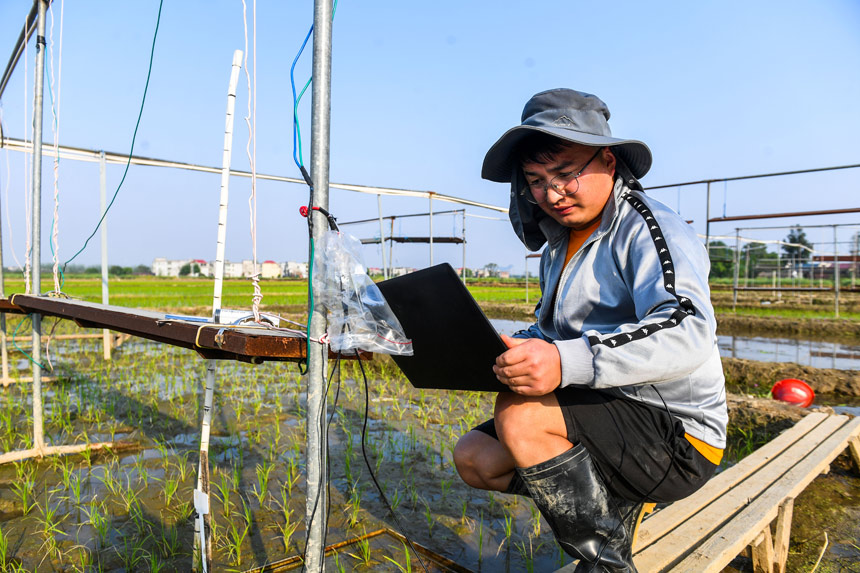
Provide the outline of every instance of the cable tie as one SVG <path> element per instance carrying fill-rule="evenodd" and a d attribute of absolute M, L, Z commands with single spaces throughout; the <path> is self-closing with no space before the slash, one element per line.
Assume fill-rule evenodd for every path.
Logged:
<path fill-rule="evenodd" d="M 44 46 L 46 45 L 46 37 L 43 35 L 37 35 L 37 44 L 40 44 Z"/>

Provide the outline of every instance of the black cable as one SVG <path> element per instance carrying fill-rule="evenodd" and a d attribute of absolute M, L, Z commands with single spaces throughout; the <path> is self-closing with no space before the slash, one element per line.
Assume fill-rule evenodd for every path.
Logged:
<path fill-rule="evenodd" d="M 601 545 L 597 555 L 588 572 L 591 573 L 599 563 L 603 552 L 610 542 L 616 535 L 620 526 L 629 518 L 640 504 L 644 504 L 651 495 L 665 480 L 668 476 L 675 463 L 677 444 L 677 437 L 674 431 L 674 418 L 661 394 L 654 384 L 650 384 L 651 388 L 655 391 L 660 398 L 666 412 L 672 422 L 672 429 L 671 433 L 672 439 L 672 454 L 671 459 L 662 478 L 628 511 L 616 525 L 612 532 Z M 630 540 L 632 546 L 633 540 Z"/>
<path fill-rule="evenodd" d="M 406 531 L 392 508 L 376 478 L 366 453 L 365 442 L 369 410 L 369 391 L 367 379 L 359 352 L 356 349 L 355 356 L 357 360 L 362 374 L 365 390 L 365 404 L 364 421 L 362 430 L 361 441 L 362 454 L 366 465 L 370 473 L 371 478 L 379 493 L 382 501 L 393 518 L 398 528 L 403 536 L 418 559 L 425 573 L 428 573 L 428 569 L 421 556 L 414 546 L 410 538 L 406 535 Z"/>

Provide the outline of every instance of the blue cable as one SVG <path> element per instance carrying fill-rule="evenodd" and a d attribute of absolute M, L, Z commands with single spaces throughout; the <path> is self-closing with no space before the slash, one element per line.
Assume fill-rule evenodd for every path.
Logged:
<path fill-rule="evenodd" d="M 313 26 L 312 24 L 303 42 L 300 49 L 293 62 L 290 71 L 290 79 L 294 106 L 293 109 L 293 153 L 294 161 L 300 169 L 303 165 L 303 161 L 297 153 L 299 148 L 297 142 L 300 138 L 298 124 L 298 100 L 296 92 L 294 73 L 295 67 L 309 39 L 313 32 Z"/>

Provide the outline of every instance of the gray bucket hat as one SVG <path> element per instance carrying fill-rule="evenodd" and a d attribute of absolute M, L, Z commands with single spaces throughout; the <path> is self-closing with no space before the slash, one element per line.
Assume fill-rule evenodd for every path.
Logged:
<path fill-rule="evenodd" d="M 652 158 L 649 148 L 642 141 L 612 138 L 608 122 L 611 113 L 605 103 L 594 95 L 563 88 L 539 92 L 527 102 L 523 111 L 520 125 L 509 130 L 492 146 L 485 156 L 482 169 L 482 178 L 497 182 L 511 182 L 513 168 L 517 166 L 518 159 L 516 153 L 519 143 L 529 134 L 537 132 L 545 133 L 573 143 L 596 147 L 610 146 L 618 159 L 622 159 L 636 179 L 643 177 L 650 169 Z"/>

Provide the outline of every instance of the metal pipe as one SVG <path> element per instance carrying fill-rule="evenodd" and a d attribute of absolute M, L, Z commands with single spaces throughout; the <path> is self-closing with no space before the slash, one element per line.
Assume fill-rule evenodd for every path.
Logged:
<path fill-rule="evenodd" d="M 21 56 L 25 52 L 25 47 L 35 28 L 38 10 L 37 6 L 38 0 L 36 0 L 26 18 L 24 26 L 15 44 L 15 46 L 3 74 L 2 79 L 0 79 L 0 99 L 4 91 Z"/>
<path fill-rule="evenodd" d="M 37 297 L 41 292 L 40 282 L 41 278 L 40 246 L 41 234 L 41 190 L 43 102 L 44 72 L 46 51 L 45 30 L 46 0 L 36 0 L 38 4 L 38 13 L 34 94 L 34 123 L 33 140 L 34 146 L 32 196 L 32 230 L 31 263 L 32 268 L 31 283 L 31 293 Z M 33 431 L 34 449 L 40 452 L 44 450 L 44 439 L 41 382 L 41 367 L 39 363 L 41 359 L 41 314 L 32 314 L 32 331 L 33 345 L 31 354 L 32 358 L 33 386 Z"/>
<path fill-rule="evenodd" d="M 462 234 L 463 242 L 462 265 L 462 279 L 465 285 L 466 281 L 466 215 L 464 209 L 462 219 Z"/>
<path fill-rule="evenodd" d="M 325 481 L 327 430 L 324 422 L 326 415 L 326 398 L 325 375 L 327 368 L 327 347 L 319 342 L 309 342 L 308 354 L 307 427 L 307 464 L 306 522 L 307 540 L 305 551 L 305 561 L 308 572 L 324 571 L 324 540 L 327 523 L 327 505 Z M 311 175 L 313 183 L 312 205 L 329 210 L 329 181 L 332 6 L 330 0 L 314 0 L 313 78 L 311 164 Z M 311 321 L 308 335 L 310 340 L 319 340 L 326 331 L 326 319 L 320 296 L 314 296 L 314 305 L 309 310 Z M 311 210 L 308 216 L 312 234 L 309 265 L 313 265 L 314 245 L 322 246 L 327 227 L 326 219 L 319 211 Z"/>
<path fill-rule="evenodd" d="M 380 235 L 380 243 L 382 258 L 383 278 L 387 280 L 389 278 L 387 269 L 385 247 L 384 235 L 383 220 L 381 200 L 381 195 L 377 195 L 378 209 L 379 218 L 378 216 Z"/>
<path fill-rule="evenodd" d="M 376 217 L 368 219 L 356 220 L 344 222 L 338 222 L 339 227 L 356 224 L 374 222 L 381 218 L 382 219 L 394 219 L 427 216 L 431 214 L 429 213 L 416 213 L 397 215 L 389 215 L 380 217 Z M 464 213 L 466 209 L 456 209 L 454 210 L 435 211 L 433 215 L 452 214 L 457 214 Z M 330 183 L 330 187 L 334 187 L 334 185 Z M 507 221 L 507 219 L 497 219 L 499 220 L 503 220 Z"/>
<path fill-rule="evenodd" d="M 430 266 L 433 266 L 434 261 L 433 258 L 433 198 L 432 193 L 429 197 L 429 246 Z"/>
<path fill-rule="evenodd" d="M 507 214 L 507 208 L 431 191 L 412 190 L 330 182 L 328 187 L 367 194 L 423 198 L 432 193 L 437 200 L 451 203 L 483 208 Z M 199 172 L 221 174 L 221 168 L 188 163 L 136 156 L 129 158 L 128 154 L 106 152 L 107 163 L 116 163 L 124 166 L 128 163 L 135 165 L 182 169 Z M 82 148 L 58 146 L 60 157 L 65 159 L 94 162 L 98 162 L 98 152 Z M 11 138 L 3 138 L 4 146 L 13 151 L 32 152 L 31 145 L 23 140 Z M 305 185 L 305 180 L 277 175 L 256 173 L 256 179 Z M 251 172 L 231 169 L 231 176 L 251 177 Z"/>
<path fill-rule="evenodd" d="M 733 287 L 733 312 L 736 311 L 738 293 L 740 254 L 740 237 L 739 230 L 736 229 L 736 244 L 734 260 Z"/>
<path fill-rule="evenodd" d="M 834 283 L 835 295 L 834 300 L 835 318 L 839 318 L 840 288 L 840 278 L 839 257 L 837 235 L 837 228 L 834 224 L 833 229 L 834 255 Z"/>
<path fill-rule="evenodd" d="M 645 187 L 644 190 L 655 190 L 680 186 L 684 186 L 697 185 L 709 183 L 736 181 L 798 174 L 813 173 L 845 169 L 860 168 L 860 164 L 846 165 L 818 168 L 780 172 L 776 172 L 760 174 L 712 179 L 708 179 L 655 186 Z"/>
<path fill-rule="evenodd" d="M 710 210 L 711 188 L 711 184 L 712 183 L 708 182 L 706 192 L 706 221 L 705 238 L 705 242 L 706 250 L 708 255 L 708 259 L 710 262 Z"/>
<path fill-rule="evenodd" d="M 101 226 L 101 269 L 102 303 L 106 305 L 109 303 L 108 245 L 107 226 L 107 217 L 106 214 Z M 107 208 L 106 173 L 106 165 L 104 157 L 104 152 L 102 152 L 99 167 L 100 193 L 100 209 L 101 213 L 105 213 Z M 109 329 L 103 329 L 103 356 L 104 360 L 111 360 L 111 337 Z"/>
<path fill-rule="evenodd" d="M 7 342 L 6 313 L 0 313 L 0 361 L 2 372 L 0 379 L 4 385 L 9 383 L 8 351 Z M 0 299 L 5 299 L 5 280 L 3 264 L 2 237 L 2 225 L 0 225 Z M 2 209 L 0 209 L 0 219 L 2 219 Z"/>
<path fill-rule="evenodd" d="M 849 208 L 845 209 L 825 210 L 767 214 L 746 215 L 708 219 L 708 223 L 713 222 L 724 222 L 742 220 L 753 220 L 773 218 L 786 218 L 806 216 L 827 215 L 841 214 L 860 213 L 860 208 Z"/>

